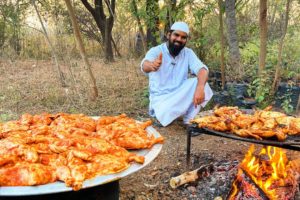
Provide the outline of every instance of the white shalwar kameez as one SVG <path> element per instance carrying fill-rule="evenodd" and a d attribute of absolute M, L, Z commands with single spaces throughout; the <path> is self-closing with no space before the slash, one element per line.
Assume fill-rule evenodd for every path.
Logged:
<path fill-rule="evenodd" d="M 181 116 L 183 116 L 183 122 L 187 123 L 199 113 L 201 107 L 204 107 L 213 96 L 213 93 L 207 82 L 204 89 L 205 95 L 205 99 L 200 106 L 195 107 L 193 103 L 193 99 L 197 84 L 197 78 L 188 78 L 189 70 L 192 74 L 197 75 L 200 69 L 203 68 L 208 69 L 198 58 L 192 50 L 186 47 L 184 47 L 178 55 L 174 59 L 169 52 L 166 42 L 150 49 L 141 63 L 141 68 L 145 60 L 153 61 L 158 57 L 160 52 L 162 52 L 162 63 L 158 71 L 147 73 L 149 80 L 149 97 L 150 101 L 149 108 L 149 113 L 152 117 L 156 117 L 159 122 L 164 126 L 169 125 L 172 121 Z"/>

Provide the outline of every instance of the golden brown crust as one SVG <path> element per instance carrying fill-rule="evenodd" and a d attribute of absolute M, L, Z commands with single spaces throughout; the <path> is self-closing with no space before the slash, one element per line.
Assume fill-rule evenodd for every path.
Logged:
<path fill-rule="evenodd" d="M 287 137 L 287 135 L 300 135 L 300 118 L 292 117 L 280 112 L 270 111 L 271 107 L 269 107 L 264 110 L 260 110 L 256 111 L 253 115 L 245 114 L 240 110 L 236 107 L 228 107 L 224 106 L 214 110 L 214 115 L 211 115 L 197 118 L 191 121 L 193 123 L 197 123 L 199 128 L 207 128 L 218 131 L 226 132 L 230 132 L 235 134 L 241 137 L 252 137 L 261 140 L 264 138 L 276 137 L 280 141 L 284 141 Z"/>

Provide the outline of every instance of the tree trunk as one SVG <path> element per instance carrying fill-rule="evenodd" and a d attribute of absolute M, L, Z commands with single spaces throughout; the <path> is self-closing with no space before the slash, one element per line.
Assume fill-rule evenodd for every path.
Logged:
<path fill-rule="evenodd" d="M 225 86 L 225 75 L 224 54 L 225 45 L 224 44 L 224 38 L 223 21 L 223 0 L 218 0 L 219 10 L 219 22 L 220 26 L 219 27 L 220 47 L 221 51 L 220 60 L 221 67 L 220 65 L 221 71 L 222 88 L 223 90 Z"/>
<path fill-rule="evenodd" d="M 56 66 L 59 77 L 60 82 L 62 87 L 66 87 L 66 84 L 65 79 L 59 64 L 58 62 L 58 58 L 54 48 L 51 41 L 50 40 L 46 29 L 44 25 L 41 17 L 35 2 L 35 0 L 32 0 L 31 2 L 34 7 L 35 10 L 38 17 L 40 23 L 42 27 L 43 33 L 50 47 L 51 52 L 52 56 L 53 60 L 54 58 L 55 66 Z"/>
<path fill-rule="evenodd" d="M 106 19 L 105 34 L 105 55 L 106 61 L 110 62 L 114 61 L 113 51 L 112 44 L 112 30 L 114 22 L 115 6 L 115 0 L 111 0 L 111 3 L 109 0 L 105 0 L 106 5 L 107 5 L 110 16 Z"/>
<path fill-rule="evenodd" d="M 91 100 L 96 100 L 96 99 L 98 95 L 98 90 L 96 85 L 96 81 L 92 72 L 91 69 L 90 65 L 87 58 L 84 46 L 82 40 L 78 25 L 76 19 L 73 7 L 72 6 L 70 0 L 64 0 L 67 6 L 68 11 L 71 19 L 73 28 L 74 34 L 80 53 L 85 65 L 85 70 L 87 71 L 89 79 L 90 88 L 92 89 L 91 92 Z"/>
<path fill-rule="evenodd" d="M 285 19 L 283 29 L 278 48 L 278 59 L 276 67 L 275 75 L 272 86 L 272 94 L 275 94 L 276 89 L 277 89 L 280 77 L 281 65 L 282 59 L 282 55 L 284 40 L 285 36 L 287 32 L 288 20 L 289 19 L 290 3 L 291 0 L 287 0 L 286 7 L 285 15 Z"/>
<path fill-rule="evenodd" d="M 112 30 L 114 22 L 115 8 L 115 0 L 105 0 L 108 10 L 110 16 L 107 18 L 104 12 L 103 0 L 96 0 L 94 1 L 95 7 L 93 8 L 88 1 L 89 0 L 81 0 L 81 1 L 86 8 L 92 15 L 100 31 L 105 51 L 104 52 L 106 61 L 110 62 L 114 60 L 112 45 Z"/>
<path fill-rule="evenodd" d="M 4 44 L 6 39 L 5 30 L 6 32 L 6 19 L 5 17 L 7 16 L 3 16 L 3 21 L 0 21 L 0 47 L 1 49 Z"/>
<path fill-rule="evenodd" d="M 20 21 L 21 23 L 20 14 L 20 0 L 17 0 L 15 4 L 16 6 L 17 7 L 13 9 L 15 9 L 14 12 L 15 17 L 12 18 L 13 30 L 12 38 L 10 39 L 10 43 L 18 56 L 19 56 L 21 52 L 21 48 L 20 31 L 21 26 Z"/>
<path fill-rule="evenodd" d="M 110 39 L 112 39 L 112 43 L 114 48 L 117 55 L 117 56 L 121 57 L 122 56 L 118 49 L 116 44 L 113 38 Z"/>
<path fill-rule="evenodd" d="M 141 33 L 143 47 L 144 53 L 145 55 L 147 51 L 147 44 L 145 40 L 145 34 L 141 23 L 140 16 L 139 16 L 137 7 L 136 2 L 137 1 L 133 0 L 131 1 L 132 11 L 132 12 L 137 21 L 139 30 L 140 35 Z"/>
<path fill-rule="evenodd" d="M 157 38 L 159 35 L 159 28 L 158 30 L 159 25 L 158 10 L 159 12 L 158 0 L 146 0 L 146 11 L 148 19 L 146 20 L 147 26 L 147 42 L 150 47 L 156 46 L 158 44 L 157 42 Z"/>
<path fill-rule="evenodd" d="M 109 19 L 107 19 L 105 25 L 106 25 L 105 28 L 105 46 L 104 44 L 105 48 L 105 60 L 109 62 L 113 61 L 114 59 L 112 47 L 112 41 L 111 43 L 112 39 L 112 29 L 111 31 L 110 26 Z"/>
<path fill-rule="evenodd" d="M 258 75 L 260 76 L 265 67 L 266 56 L 267 52 L 267 0 L 260 0 L 259 11 L 259 18 L 260 36 L 260 47 L 259 64 Z"/>
<path fill-rule="evenodd" d="M 270 28 L 269 29 L 268 37 L 272 37 L 272 33 L 273 33 L 275 29 L 274 30 L 275 26 L 275 23 L 274 25 L 275 21 L 275 17 L 277 12 L 278 4 L 275 0 L 274 2 L 271 2 L 274 4 L 270 20 L 269 25 Z"/>
<path fill-rule="evenodd" d="M 231 67 L 231 68 L 237 75 L 236 79 L 241 79 L 243 71 L 242 67 L 240 63 L 240 55 L 238 38 L 237 31 L 236 19 L 235 10 L 235 0 L 226 0 L 225 3 L 226 19 L 228 36 L 229 52 L 229 56 L 230 58 L 229 63 Z"/>
<path fill-rule="evenodd" d="M 168 1 L 168 5 L 172 5 L 170 6 L 168 6 L 167 13 L 166 21 L 165 26 L 165 33 L 169 31 L 171 26 L 175 21 L 175 17 L 174 17 L 176 10 L 176 8 L 177 0 L 170 0 Z"/>

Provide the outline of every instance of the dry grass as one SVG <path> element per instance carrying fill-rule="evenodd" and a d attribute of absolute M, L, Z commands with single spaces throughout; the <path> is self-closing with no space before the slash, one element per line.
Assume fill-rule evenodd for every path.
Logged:
<path fill-rule="evenodd" d="M 106 64 L 101 60 L 91 60 L 92 69 L 95 76 L 99 92 L 99 96 L 97 100 L 93 102 L 89 100 L 89 90 L 86 73 L 81 62 L 77 60 L 71 60 L 67 63 L 61 63 L 68 86 L 66 89 L 62 88 L 55 68 L 51 61 L 39 61 L 29 60 L 23 61 L 19 60 L 13 62 L 5 60 L 0 60 L 0 70 L 1 74 L 0 79 L 0 121 L 4 121 L 18 118 L 21 114 L 26 113 L 37 114 L 43 112 L 58 113 L 56 112 L 81 113 L 94 116 L 99 115 L 112 115 L 121 113 L 125 113 L 136 118 L 146 115 L 147 111 L 146 99 L 142 97 L 143 92 L 147 86 L 147 78 L 140 72 L 139 65 L 139 60 L 128 60 L 122 59 L 110 64 Z"/>

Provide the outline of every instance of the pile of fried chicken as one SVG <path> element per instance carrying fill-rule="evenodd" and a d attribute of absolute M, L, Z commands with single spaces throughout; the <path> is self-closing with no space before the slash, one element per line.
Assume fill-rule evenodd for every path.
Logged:
<path fill-rule="evenodd" d="M 66 185 L 71 187 L 75 190 L 82 188 L 83 181 L 99 175 L 103 175 L 115 173 L 122 171 L 128 168 L 131 162 L 144 163 L 144 157 L 125 150 L 128 149 L 139 149 L 150 148 L 157 143 L 163 143 L 164 138 L 160 137 L 156 138 L 145 130 L 151 123 L 151 121 L 140 123 L 128 117 L 124 114 L 117 116 L 103 116 L 96 120 L 83 114 L 68 114 L 64 113 L 52 114 L 44 113 L 40 115 L 23 114 L 19 120 L 0 123 L 0 186 L 28 186 L 45 184 L 57 181 L 63 181 Z"/>
<path fill-rule="evenodd" d="M 198 128 L 206 128 L 211 129 L 216 131 L 232 133 L 237 135 L 241 137 L 251 137 L 260 140 L 267 138 L 275 137 L 280 141 L 284 141 L 288 135 L 300 135 L 300 118 L 289 116 L 281 112 L 271 111 L 272 107 L 268 107 L 263 110 L 257 110 L 252 113 L 254 114 L 247 114 L 241 110 L 237 107 L 224 106 L 224 107 L 215 108 L 213 111 L 213 115 L 204 116 L 204 117 L 195 118 L 192 122 L 198 124 Z"/>

